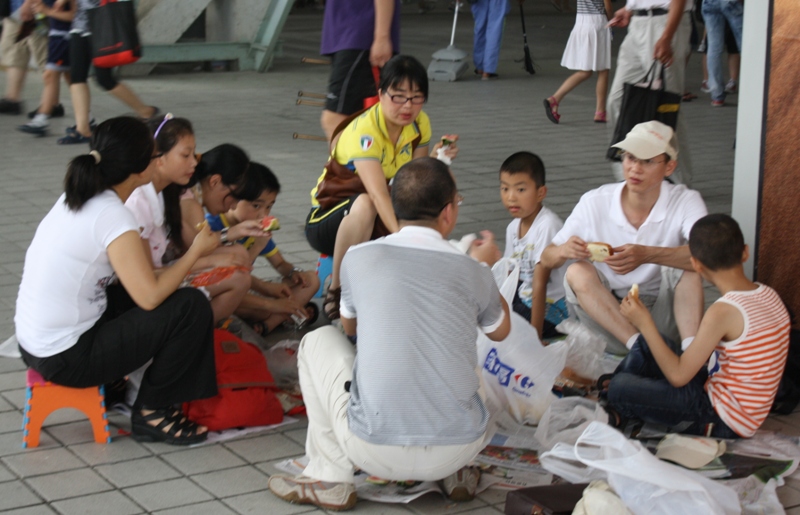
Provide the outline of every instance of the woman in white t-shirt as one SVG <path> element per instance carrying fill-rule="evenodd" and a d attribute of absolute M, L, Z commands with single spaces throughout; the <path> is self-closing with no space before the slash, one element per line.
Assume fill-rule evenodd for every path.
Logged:
<path fill-rule="evenodd" d="M 15 315 L 16 334 L 24 362 L 48 380 L 69 387 L 87 387 L 114 382 L 152 359 L 131 412 L 133 438 L 144 441 L 162 441 L 172 444 L 189 444 L 205 440 L 206 428 L 188 420 L 173 406 L 189 400 L 211 397 L 217 393 L 213 347 L 213 320 L 209 303 L 201 292 L 189 288 L 177 289 L 196 260 L 218 247 L 220 238 L 207 229 L 202 230 L 182 258 L 156 276 L 142 244 L 135 218 L 123 205 L 134 189 L 151 181 L 151 163 L 154 147 L 152 137 L 144 123 L 132 117 L 117 117 L 100 124 L 92 137 L 91 152 L 72 159 L 65 180 L 65 192 L 39 225 L 27 252 Z M 59 259 L 52 259 L 52 249 L 58 249 Z"/>

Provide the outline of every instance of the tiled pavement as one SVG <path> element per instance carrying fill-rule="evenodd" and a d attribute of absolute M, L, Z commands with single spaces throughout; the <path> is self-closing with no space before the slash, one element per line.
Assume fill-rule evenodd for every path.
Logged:
<path fill-rule="evenodd" d="M 250 513 L 283 514 L 321 512 L 312 508 L 286 504 L 269 495 L 264 486 L 276 460 L 302 454 L 305 434 L 304 421 L 270 433 L 194 449 L 140 443 L 116 434 L 116 427 L 127 428 L 128 422 L 118 414 L 111 414 L 113 441 L 110 445 L 94 444 L 89 425 L 80 414 L 65 409 L 48 418 L 39 449 L 21 449 L 21 409 L 24 399 L 24 367 L 19 360 L 0 358 L 0 509 L 22 514 L 69 513 Z M 603 126 L 593 123 L 594 84 L 584 84 L 562 103 L 562 123 L 556 127 L 545 118 L 540 101 L 554 92 L 568 72 L 559 66 L 561 52 L 572 25 L 571 16 L 556 15 L 546 0 L 526 2 L 528 32 L 538 73 L 530 78 L 514 60 L 522 57 L 522 41 L 517 13 L 509 16 L 499 72 L 502 79 L 486 83 L 470 77 L 456 83 L 433 83 L 427 108 L 436 134 L 459 133 L 461 151 L 454 167 L 465 200 L 457 234 L 489 228 L 502 239 L 508 217 L 498 200 L 496 171 L 503 158 L 515 151 L 527 148 L 540 154 L 548 167 L 548 205 L 564 218 L 584 191 L 610 181 L 609 169 L 602 159 L 607 135 Z M 311 188 L 326 158 L 324 143 L 291 139 L 292 132 L 319 134 L 318 109 L 293 105 L 298 90 L 324 92 L 327 67 L 299 64 L 300 56 L 317 56 L 321 13 L 305 9 L 290 16 L 284 36 L 284 54 L 269 74 L 188 72 L 190 67 L 167 67 L 172 72 L 128 81 L 145 101 L 194 121 L 200 152 L 224 141 L 237 142 L 278 174 L 284 188 L 274 211 L 284 223 L 276 239 L 286 258 L 300 266 L 313 267 L 315 256 L 301 234 Z M 13 310 L 25 251 L 37 224 L 59 195 L 66 162 L 82 148 L 56 146 L 55 139 L 71 121 L 55 120 L 50 136 L 38 139 L 14 131 L 23 118 L 4 116 L 0 118 L 0 288 L 0 341 L 13 333 Z M 697 187 L 712 211 L 730 212 L 736 107 L 711 109 L 707 95 L 682 107 L 691 131 Z M 403 50 L 427 63 L 429 54 L 447 44 L 451 18 L 442 1 L 436 12 L 419 16 L 414 5 L 404 6 Z M 431 494 L 405 506 L 359 502 L 356 513 L 461 513 L 486 514 L 502 512 L 505 493 L 490 490 L 471 503 L 454 506 Z M 101 119 L 123 113 L 120 105 L 93 86 L 95 116 Z M 792 481 L 778 492 L 789 513 L 800 514 L 800 482 Z M 767 428 L 798 435 L 800 415 L 769 418 Z M 471 50 L 471 18 L 462 16 L 455 45 Z M 32 73 L 24 96 L 29 109 L 36 105 L 42 81 Z M 699 58 L 694 56 L 689 66 L 689 87 L 697 90 L 700 80 Z M 60 258 L 56 248 L 51 259 Z M 269 277 L 267 268 L 258 272 Z"/>

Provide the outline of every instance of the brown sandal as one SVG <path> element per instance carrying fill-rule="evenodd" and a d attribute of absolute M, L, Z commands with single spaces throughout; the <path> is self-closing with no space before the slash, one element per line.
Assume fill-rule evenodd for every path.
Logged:
<path fill-rule="evenodd" d="M 341 296 L 341 287 L 337 288 L 329 288 L 327 291 L 323 301 L 323 311 L 328 320 L 332 321 L 340 318 L 339 308 Z"/>

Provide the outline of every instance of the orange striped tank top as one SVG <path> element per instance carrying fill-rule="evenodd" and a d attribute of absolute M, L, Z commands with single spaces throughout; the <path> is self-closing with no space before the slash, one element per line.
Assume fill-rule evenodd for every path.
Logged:
<path fill-rule="evenodd" d="M 710 372 L 705 387 L 713 406 L 720 417 L 734 432 L 743 437 L 751 437 L 765 420 L 772 406 L 785 367 L 789 345 L 790 317 L 778 294 L 770 287 L 759 283 L 756 290 L 729 292 L 716 302 L 726 302 L 740 310 L 744 320 L 744 329 L 742 335 L 734 341 L 719 343 L 716 348 L 717 365 Z"/>

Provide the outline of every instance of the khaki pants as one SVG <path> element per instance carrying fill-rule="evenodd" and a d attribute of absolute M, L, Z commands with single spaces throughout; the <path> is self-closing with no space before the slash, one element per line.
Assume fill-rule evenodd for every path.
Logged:
<path fill-rule="evenodd" d="M 10 18 L 4 18 L 2 21 L 3 25 L 2 36 L 0 36 L 0 60 L 4 66 L 9 67 L 27 69 L 32 55 L 37 65 L 38 69 L 43 71 L 47 60 L 47 49 L 48 43 L 47 36 L 39 33 L 36 30 L 27 37 L 18 42 L 15 41 L 19 33 L 21 27 L 20 23 Z"/>
<path fill-rule="evenodd" d="M 675 289 L 685 270 L 661 266 L 661 283 L 657 296 L 640 295 L 640 299 L 650 311 L 656 325 L 660 333 L 675 341 L 681 342 L 674 314 L 674 295 Z M 565 278 L 564 285 L 566 294 L 565 298 L 571 313 L 575 313 L 582 324 L 594 333 L 603 337 L 606 341 L 606 351 L 616 354 L 627 354 L 628 350 L 624 343 L 620 341 L 596 321 L 591 318 L 580 306 L 576 295 Z M 612 292 L 608 279 L 598 272 L 598 276 L 603 286 L 610 292 Z"/>
<path fill-rule="evenodd" d="M 615 129 L 620 113 L 625 83 L 637 83 L 643 78 L 652 65 L 655 44 L 664 32 L 668 15 L 658 16 L 632 16 L 626 36 L 620 47 L 616 65 L 616 69 L 607 102 L 608 129 L 611 135 Z M 690 51 L 691 19 L 688 11 L 683 16 L 673 38 L 672 44 L 673 52 L 673 63 L 665 69 L 665 90 L 683 95 L 684 89 L 686 60 Z M 690 186 L 692 181 L 692 166 L 684 117 L 679 115 L 676 131 L 679 147 L 678 167 L 672 176 L 675 182 Z M 612 167 L 616 180 L 624 179 L 621 163 L 613 162 Z"/>
<path fill-rule="evenodd" d="M 445 478 L 469 463 L 488 443 L 493 435 L 494 425 L 491 419 L 485 436 L 469 444 L 444 446 L 396 446 L 371 444 L 352 434 L 349 429 L 347 410 L 350 394 L 345 389 L 345 381 L 351 381 L 356 349 L 339 330 L 331 326 L 326 326 L 309 333 L 302 340 L 298 354 L 299 379 L 308 416 L 306 451 L 309 461 L 303 475 L 322 481 L 353 483 L 355 466 L 372 475 L 391 480 L 437 480 Z"/>

